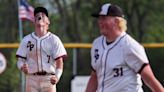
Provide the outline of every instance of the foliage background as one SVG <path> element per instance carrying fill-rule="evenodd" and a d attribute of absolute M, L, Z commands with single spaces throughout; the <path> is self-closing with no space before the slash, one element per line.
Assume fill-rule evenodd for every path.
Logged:
<path fill-rule="evenodd" d="M 28 0 L 29 4 L 35 7 L 38 6 L 45 6 L 48 10 L 50 14 L 51 25 L 50 26 L 50 31 L 54 33 L 60 37 L 64 43 L 91 43 L 96 37 L 100 35 L 97 24 L 97 20 L 91 17 L 91 13 L 97 11 L 99 6 L 103 3 L 108 2 L 110 0 Z M 126 18 L 128 22 L 127 27 L 128 25 L 128 33 L 141 43 L 157 43 L 164 42 L 164 32 L 163 28 L 164 24 L 164 0 L 111 0 L 110 3 L 117 4 L 122 7 Z M 18 9 L 17 0 L 0 0 L 0 43 L 18 43 L 20 42 L 18 30 Z M 15 53 L 17 49 L 9 49 L 5 48 L 0 50 L 5 56 L 7 60 L 7 67 L 5 71 L 0 75 L 0 92 L 20 92 L 20 73 L 16 66 L 16 62 Z M 163 59 L 164 52 L 164 48 L 146 48 L 146 50 L 150 63 L 155 75 L 160 82 L 164 85 L 164 69 L 163 67 L 164 63 L 164 57 Z M 58 86 L 58 92 L 70 92 L 70 83 L 73 77 L 72 74 L 72 49 L 67 49 L 68 54 L 69 56 L 64 64 L 64 73 Z M 90 49 L 78 49 L 77 55 L 78 61 L 77 68 L 78 73 L 77 75 L 90 75 Z M 28 21 L 23 21 L 23 28 L 24 36 L 34 31 L 34 27 L 32 23 Z M 149 88 L 144 85 L 145 92 L 150 92 Z"/>

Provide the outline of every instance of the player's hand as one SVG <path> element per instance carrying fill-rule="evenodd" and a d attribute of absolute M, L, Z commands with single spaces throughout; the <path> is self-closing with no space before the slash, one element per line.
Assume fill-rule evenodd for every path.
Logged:
<path fill-rule="evenodd" d="M 59 79 L 54 75 L 55 76 L 52 76 L 50 80 L 51 84 L 53 84 L 53 85 L 58 83 Z"/>
<path fill-rule="evenodd" d="M 22 65 L 21 69 L 25 74 L 28 74 L 28 65 L 27 64 L 23 64 L 23 67 Z"/>

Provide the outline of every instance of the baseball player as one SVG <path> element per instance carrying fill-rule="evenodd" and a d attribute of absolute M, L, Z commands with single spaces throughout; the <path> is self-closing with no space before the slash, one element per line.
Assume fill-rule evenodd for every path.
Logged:
<path fill-rule="evenodd" d="M 16 53 L 17 58 L 18 56 L 18 60 L 17 64 L 18 68 L 26 74 L 26 92 L 56 92 L 56 85 L 60 79 L 61 76 L 63 71 L 63 56 L 64 58 L 67 54 L 65 49 L 60 39 L 54 34 L 48 31 L 49 26 L 50 22 L 48 18 L 48 14 L 47 10 L 43 7 L 38 7 L 34 9 L 35 23 L 35 32 L 33 32 L 30 34 L 24 37 Z"/>
<path fill-rule="evenodd" d="M 142 78 L 146 85 L 154 92 L 164 92 L 164 91 L 163 87 L 155 77 L 150 67 L 149 62 L 144 49 L 140 44 L 129 35 L 125 32 L 127 30 L 126 25 L 126 21 L 124 18 L 123 12 L 119 6 L 108 3 L 101 6 L 100 12 L 92 15 L 93 17 L 97 17 L 98 19 L 98 23 L 100 30 L 100 32 L 102 35 L 94 40 L 91 51 L 91 61 L 92 69 L 91 76 L 89 81 L 85 92 L 143 92 L 141 78 Z"/>

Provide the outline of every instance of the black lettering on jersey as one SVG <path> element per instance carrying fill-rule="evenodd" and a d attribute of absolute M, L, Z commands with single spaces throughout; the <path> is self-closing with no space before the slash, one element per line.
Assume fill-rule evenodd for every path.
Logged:
<path fill-rule="evenodd" d="M 31 52 L 32 50 L 32 49 L 34 46 L 35 45 L 30 42 L 32 41 L 28 41 L 27 45 L 27 49 L 28 47 Z"/>
<path fill-rule="evenodd" d="M 47 63 L 51 62 L 50 61 L 50 55 L 47 55 L 48 59 Z"/>
<path fill-rule="evenodd" d="M 113 71 L 115 72 L 114 77 L 115 77 L 123 76 L 123 68 L 121 67 L 119 68 L 114 68 Z"/>
<path fill-rule="evenodd" d="M 98 49 L 95 49 L 95 53 L 94 58 L 95 56 L 95 63 L 99 58 Z"/>

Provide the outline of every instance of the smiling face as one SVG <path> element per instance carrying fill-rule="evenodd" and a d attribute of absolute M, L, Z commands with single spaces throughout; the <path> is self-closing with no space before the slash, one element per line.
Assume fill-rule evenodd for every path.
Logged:
<path fill-rule="evenodd" d="M 107 35 L 111 32 L 110 31 L 114 30 L 114 27 L 117 26 L 115 19 L 115 17 L 107 16 L 99 16 L 98 20 L 98 24 L 100 29 L 100 33 L 103 35 Z"/>

